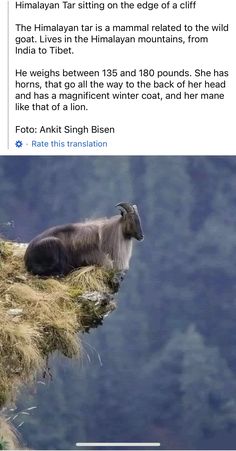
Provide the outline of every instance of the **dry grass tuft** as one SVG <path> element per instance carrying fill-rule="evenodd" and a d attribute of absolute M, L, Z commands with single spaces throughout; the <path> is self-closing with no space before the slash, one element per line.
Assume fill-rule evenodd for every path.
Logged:
<path fill-rule="evenodd" d="M 82 293 L 78 293 L 79 295 L 85 292 L 89 291 L 112 292 L 110 284 L 111 279 L 114 274 L 112 271 L 107 271 L 102 268 L 91 266 L 85 267 L 79 270 L 74 271 L 68 275 L 66 279 L 70 286 L 70 294 L 79 289 Z"/>
<path fill-rule="evenodd" d="M 113 274 L 100 268 L 90 267 L 75 271 L 63 279 L 51 278 L 45 279 L 30 275 L 26 272 L 23 261 L 23 257 L 26 247 L 15 243 L 0 240 L 0 316 L 1 320 L 0 331 L 0 408 L 14 400 L 18 389 L 22 384 L 34 380 L 38 370 L 46 365 L 46 361 L 49 354 L 56 350 L 71 358 L 79 356 L 81 349 L 77 334 L 77 332 L 87 330 L 100 324 L 104 315 L 115 308 L 114 303 L 94 302 L 86 299 L 85 292 L 112 293 L 111 282 Z M 4 437 L 6 442 L 13 443 L 10 438 L 11 427 L 0 418 L 0 437 L 2 430 L 8 431 Z"/>
<path fill-rule="evenodd" d="M 20 447 L 20 440 L 19 435 L 16 429 L 11 425 L 9 423 L 4 417 L 0 416 L 0 449 L 19 449 Z"/>

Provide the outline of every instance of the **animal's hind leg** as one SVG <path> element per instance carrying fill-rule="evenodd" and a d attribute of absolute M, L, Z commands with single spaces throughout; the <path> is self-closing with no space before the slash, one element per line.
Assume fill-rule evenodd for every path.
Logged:
<path fill-rule="evenodd" d="M 30 248 L 26 259 L 26 263 L 27 269 L 31 272 L 36 275 L 47 276 L 60 276 L 66 274 L 68 271 L 68 267 L 67 256 L 63 245 L 59 238 L 52 237 L 48 237 L 40 240 L 32 245 L 31 250 Z"/>

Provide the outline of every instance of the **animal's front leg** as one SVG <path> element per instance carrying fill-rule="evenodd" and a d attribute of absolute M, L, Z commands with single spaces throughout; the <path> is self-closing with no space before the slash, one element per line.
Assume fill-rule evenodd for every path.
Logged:
<path fill-rule="evenodd" d="M 121 282 L 123 281 L 127 271 L 119 271 L 117 272 L 116 272 L 112 279 L 111 283 L 115 293 L 116 292 L 119 290 Z"/>
<path fill-rule="evenodd" d="M 113 262 L 110 257 L 106 254 L 103 254 L 103 259 L 102 266 L 109 270 L 113 269 Z"/>
<path fill-rule="evenodd" d="M 89 253 L 88 254 L 85 259 L 84 258 L 85 263 L 83 266 L 95 265 L 96 266 L 102 267 L 108 270 L 114 269 L 113 268 L 113 263 L 109 256 L 98 249 L 96 249 Z"/>

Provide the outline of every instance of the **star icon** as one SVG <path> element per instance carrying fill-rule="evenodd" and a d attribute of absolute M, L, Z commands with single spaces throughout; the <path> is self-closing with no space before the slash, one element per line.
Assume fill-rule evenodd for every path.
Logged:
<path fill-rule="evenodd" d="M 15 145 L 17 148 L 21 148 L 23 146 L 23 142 L 21 140 L 17 140 L 19 141 L 16 141 Z"/>

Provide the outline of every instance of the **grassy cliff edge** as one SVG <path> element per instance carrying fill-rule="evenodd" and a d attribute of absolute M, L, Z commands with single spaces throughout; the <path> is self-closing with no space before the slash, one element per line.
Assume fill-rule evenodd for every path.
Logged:
<path fill-rule="evenodd" d="M 87 267 L 74 271 L 64 278 L 41 278 L 28 274 L 24 266 L 23 257 L 27 245 L 0 240 L 0 316 L 1 320 L 0 335 L 0 409 L 14 402 L 21 385 L 33 382 L 39 370 L 43 371 L 46 367 L 48 357 L 53 351 L 58 351 L 70 358 L 79 357 L 81 352 L 81 346 L 77 332 L 85 332 L 92 328 L 102 324 L 103 318 L 115 308 L 113 283 L 114 273 L 98 267 Z M 11 428 L 4 419 L 0 417 L 0 441 L 14 444 L 14 434 Z"/>

